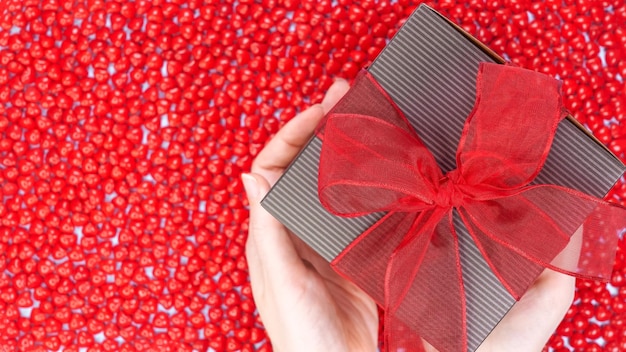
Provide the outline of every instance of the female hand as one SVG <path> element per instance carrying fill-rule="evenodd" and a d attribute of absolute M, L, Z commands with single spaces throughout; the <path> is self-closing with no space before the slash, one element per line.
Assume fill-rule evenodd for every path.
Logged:
<path fill-rule="evenodd" d="M 246 251 L 254 300 L 275 351 L 321 352 L 344 351 L 376 351 L 378 335 L 378 319 L 376 303 L 357 287 L 334 272 L 326 261 L 284 227 L 260 206 L 260 201 L 313 134 L 315 128 L 324 115 L 345 93 L 349 87 L 346 81 L 340 80 L 331 86 L 322 103 L 309 108 L 284 126 L 259 154 L 252 165 L 252 174 L 243 174 L 242 179 L 250 204 L 250 223 Z"/>
<path fill-rule="evenodd" d="M 290 232 L 258 204 L 312 135 L 317 124 L 350 87 L 344 80 L 338 80 L 329 90 L 322 103 L 306 110 L 284 126 L 259 154 L 252 165 L 252 173 L 241 176 L 250 204 L 250 223 L 246 251 L 254 300 L 274 349 L 281 352 L 302 351 L 328 352 L 377 351 L 378 319 L 376 305 L 372 299 L 355 286 L 335 273 L 326 261 Z M 479 348 L 478 352 L 503 351 L 541 351 L 567 311 L 573 299 L 575 279 L 547 269 L 542 273 L 534 284 L 498 325 Z M 436 351 L 426 344 L 426 351 Z"/>

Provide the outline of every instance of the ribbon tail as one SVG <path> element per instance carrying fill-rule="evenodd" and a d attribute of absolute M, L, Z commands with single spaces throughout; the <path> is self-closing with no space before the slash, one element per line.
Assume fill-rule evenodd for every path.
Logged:
<path fill-rule="evenodd" d="M 432 346 L 441 352 L 467 351 L 467 339 L 465 305 L 465 295 L 462 281 L 458 240 L 452 224 L 452 212 L 438 208 L 428 219 L 417 220 L 415 228 L 421 233 L 399 246 L 390 259 L 386 274 L 385 291 L 386 326 L 385 337 L 389 351 L 422 351 L 425 344 Z"/>
<path fill-rule="evenodd" d="M 574 190 L 552 185 L 529 186 L 518 194 L 488 201 L 472 202 L 463 207 L 459 213 L 480 250 L 494 273 L 514 298 L 519 299 L 532 284 L 540 273 L 546 268 L 577 277 L 605 281 L 610 278 L 619 232 L 624 231 L 623 219 L 626 218 L 626 209 L 603 201 Z"/>
<path fill-rule="evenodd" d="M 418 215 L 413 213 L 401 213 L 389 212 L 359 236 L 338 255 L 331 263 L 332 268 L 341 276 L 351 281 L 369 295 L 379 306 L 384 307 L 384 292 L 385 274 L 389 259 L 396 248 L 403 240 L 404 236 L 408 232 Z"/>
<path fill-rule="evenodd" d="M 410 328 L 400 319 L 390 314 L 385 313 L 384 320 L 384 339 L 383 344 L 385 352 L 425 352 L 427 342 L 422 339 L 418 334 Z"/>

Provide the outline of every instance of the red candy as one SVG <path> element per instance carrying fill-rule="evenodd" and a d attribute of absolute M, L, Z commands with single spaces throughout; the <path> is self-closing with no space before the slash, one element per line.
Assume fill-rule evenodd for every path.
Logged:
<path fill-rule="evenodd" d="M 253 303 L 244 252 L 248 216 L 240 176 L 272 135 L 304 108 L 320 101 L 335 77 L 351 78 L 380 52 L 418 3 L 410 0 L 318 1 L 264 0 L 260 2 L 181 0 L 120 2 L 115 0 L 0 0 L 0 195 L 0 345 L 10 350 L 121 351 L 149 351 L 155 346 L 164 351 L 268 351 L 272 350 Z M 579 121 L 622 160 L 626 159 L 626 98 L 623 81 L 626 76 L 626 5 L 621 1 L 472 1 L 439 0 L 430 4 L 515 64 L 557 76 L 564 81 L 565 104 Z M 578 280 L 577 298 L 545 350 L 616 351 L 626 349 L 626 244 L 621 241 L 610 285 Z M 626 206 L 626 184 L 620 181 L 606 198 Z"/>

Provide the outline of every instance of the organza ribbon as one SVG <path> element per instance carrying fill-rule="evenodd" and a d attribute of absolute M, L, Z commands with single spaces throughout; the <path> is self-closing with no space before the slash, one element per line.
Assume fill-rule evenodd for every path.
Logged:
<path fill-rule="evenodd" d="M 332 263 L 335 270 L 362 288 L 385 309 L 385 344 L 390 351 L 420 351 L 425 341 L 441 351 L 464 351 L 468 349 L 465 293 L 457 234 L 453 219 L 460 219 L 494 274 L 513 297 L 519 299 L 545 267 L 581 278 L 606 279 L 610 277 L 619 229 L 626 217 L 625 210 L 576 190 L 554 185 L 531 185 L 543 166 L 559 123 L 565 115 L 561 102 L 559 82 L 545 75 L 515 67 L 484 63 L 479 67 L 475 106 L 466 120 L 456 155 L 457 168 L 444 175 L 405 117 L 385 92 L 365 70 L 359 75 L 347 96 L 328 114 L 318 130 L 318 136 L 323 139 L 319 171 L 318 191 L 321 203 L 330 213 L 345 217 L 355 217 L 375 212 L 385 212 L 384 216 L 349 245 Z M 425 132 L 446 135 L 446 125 L 437 130 Z"/>

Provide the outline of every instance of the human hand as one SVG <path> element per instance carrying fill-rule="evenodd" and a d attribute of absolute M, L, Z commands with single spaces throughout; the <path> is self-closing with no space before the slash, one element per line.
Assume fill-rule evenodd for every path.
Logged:
<path fill-rule="evenodd" d="M 338 81 L 329 90 L 322 104 L 311 107 L 288 123 L 267 145 L 254 161 L 251 174 L 241 176 L 250 202 L 250 227 L 246 250 L 254 299 L 274 349 L 281 352 L 300 351 L 375 351 L 377 346 L 378 317 L 375 303 L 368 296 L 355 286 L 335 273 L 326 261 L 290 232 L 260 206 L 260 201 L 312 135 L 317 124 L 323 116 L 348 90 L 346 81 Z M 540 351 L 563 318 L 573 300 L 575 278 L 546 269 L 522 298 L 503 319 L 479 348 L 477 352 L 506 351 Z M 425 343 L 427 352 L 436 350 Z"/>
<path fill-rule="evenodd" d="M 488 352 L 505 351 L 518 352 L 541 351 L 566 314 L 573 301 L 575 290 L 575 277 L 556 272 L 546 268 L 529 289 L 500 322 L 476 352 Z M 573 267 L 570 265 L 563 265 L 563 262 L 579 259 L 560 255 L 553 263 L 555 266 L 566 267 Z M 580 247 L 582 239 L 582 230 L 578 230 L 572 237 L 571 247 Z"/>
<path fill-rule="evenodd" d="M 250 223 L 246 251 L 254 300 L 274 350 L 284 352 L 299 351 L 330 352 L 375 351 L 377 346 L 378 328 L 378 316 L 375 302 L 354 285 L 334 272 L 326 261 L 271 216 L 259 203 L 292 160 L 313 134 L 315 128 L 324 115 L 345 93 L 350 86 L 342 79 L 331 86 L 322 103 L 311 107 L 285 125 L 257 156 L 252 166 L 252 174 L 243 174 L 242 179 L 250 204 Z"/>

